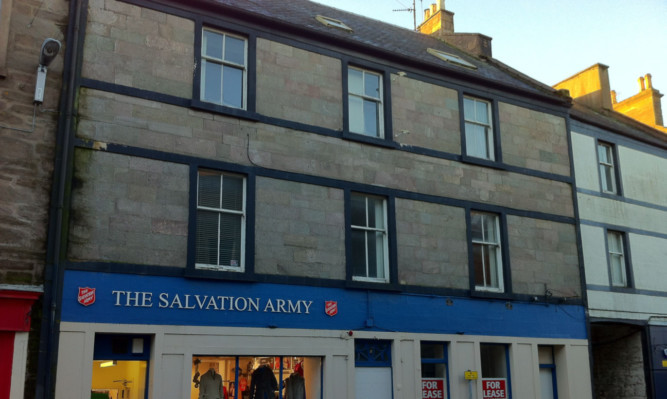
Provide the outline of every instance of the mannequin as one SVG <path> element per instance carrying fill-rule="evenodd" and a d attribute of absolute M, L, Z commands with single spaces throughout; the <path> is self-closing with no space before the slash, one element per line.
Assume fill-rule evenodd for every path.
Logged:
<path fill-rule="evenodd" d="M 278 388 L 278 384 L 275 376 L 271 368 L 266 364 L 265 364 L 258 367 L 252 374 L 250 392 L 250 399 L 275 399 L 275 392 Z"/>
<path fill-rule="evenodd" d="M 305 390 L 305 381 L 303 375 L 303 368 L 301 363 L 297 363 L 294 368 L 294 372 L 285 380 L 285 399 L 306 399 Z"/>
<path fill-rule="evenodd" d="M 201 375 L 199 383 L 199 399 L 227 399 L 226 390 L 222 384 L 222 377 L 216 372 L 215 368 L 211 367 L 210 369 Z"/>

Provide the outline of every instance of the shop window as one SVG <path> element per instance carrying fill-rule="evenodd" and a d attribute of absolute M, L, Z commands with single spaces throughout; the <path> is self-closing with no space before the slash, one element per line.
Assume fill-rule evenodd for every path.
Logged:
<path fill-rule="evenodd" d="M 555 365 L 554 348 L 551 346 L 539 346 L 538 349 L 540 376 L 540 390 L 541 394 L 540 399 L 557 399 L 556 367 Z"/>
<path fill-rule="evenodd" d="M 142 399 L 147 398 L 147 379 L 148 362 L 150 354 L 150 336 L 97 334 L 95 338 L 94 358 L 92 368 L 91 399 Z"/>
<path fill-rule="evenodd" d="M 498 344 L 481 344 L 480 346 L 482 373 L 482 386 L 484 398 L 508 398 L 510 389 L 509 384 L 509 359 L 506 345 Z"/>
<path fill-rule="evenodd" d="M 382 399 L 394 397 L 393 396 L 391 357 L 391 341 L 383 340 L 355 340 L 355 399 Z"/>
<path fill-rule="evenodd" d="M 321 398 L 321 372 L 322 362 L 319 357 L 280 356 L 205 356 L 194 356 L 192 362 L 190 399 L 290 399 Z"/>
<path fill-rule="evenodd" d="M 439 342 L 422 342 L 420 346 L 421 360 L 422 398 L 449 398 L 448 373 L 447 344 Z"/>
<path fill-rule="evenodd" d="M 244 272 L 246 205 L 245 195 L 246 187 L 246 180 L 243 176 L 204 170 L 200 170 L 198 174 L 197 195 L 196 244 L 196 252 L 195 259 L 197 268 L 204 269 L 235 271 Z"/>

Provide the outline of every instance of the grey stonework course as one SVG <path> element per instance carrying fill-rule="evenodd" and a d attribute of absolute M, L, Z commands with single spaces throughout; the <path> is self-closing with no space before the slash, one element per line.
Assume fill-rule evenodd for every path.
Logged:
<path fill-rule="evenodd" d="M 345 279 L 344 220 L 343 190 L 267 178 L 257 178 L 256 213 L 255 271 L 259 273 L 337 279 Z"/>
<path fill-rule="evenodd" d="M 189 189 L 188 166 L 90 150 L 76 150 L 70 231 L 68 254 L 71 260 L 130 263 L 182 267 L 186 266 Z"/>

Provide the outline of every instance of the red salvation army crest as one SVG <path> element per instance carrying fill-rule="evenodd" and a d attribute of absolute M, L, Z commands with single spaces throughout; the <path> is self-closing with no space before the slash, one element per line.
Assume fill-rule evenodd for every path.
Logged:
<path fill-rule="evenodd" d="M 79 287 L 78 296 L 78 301 L 81 305 L 86 306 L 92 305 L 95 301 L 95 288 L 85 287 Z"/>
<path fill-rule="evenodd" d="M 338 312 L 338 310 L 337 301 L 325 301 L 325 313 L 329 316 L 335 316 Z"/>

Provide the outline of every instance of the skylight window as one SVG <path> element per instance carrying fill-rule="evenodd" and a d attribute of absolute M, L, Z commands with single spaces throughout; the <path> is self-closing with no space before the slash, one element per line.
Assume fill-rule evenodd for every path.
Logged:
<path fill-rule="evenodd" d="M 450 63 L 472 69 L 477 69 L 476 66 L 466 61 L 460 57 L 453 54 L 438 50 L 433 49 L 428 47 L 427 52 L 441 59 Z"/>
<path fill-rule="evenodd" d="M 352 28 L 351 28 L 343 22 L 339 20 L 324 16 L 318 14 L 315 18 L 320 22 L 326 26 L 331 27 L 337 28 L 348 32 L 353 32 Z"/>

